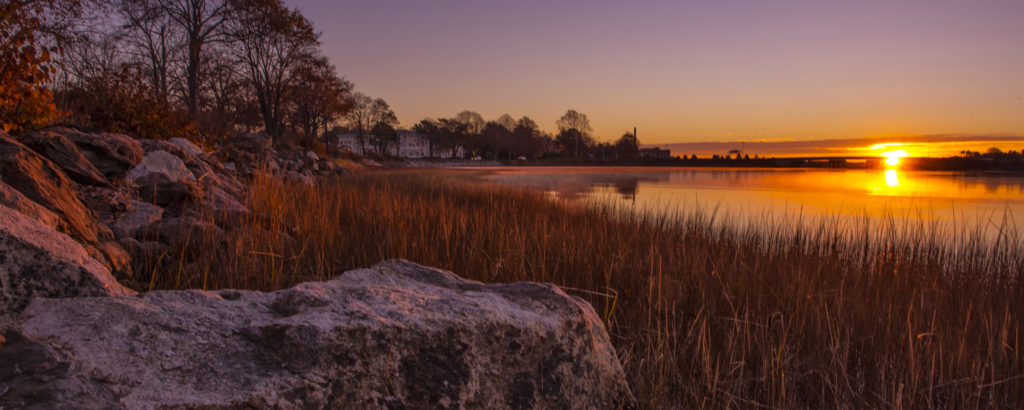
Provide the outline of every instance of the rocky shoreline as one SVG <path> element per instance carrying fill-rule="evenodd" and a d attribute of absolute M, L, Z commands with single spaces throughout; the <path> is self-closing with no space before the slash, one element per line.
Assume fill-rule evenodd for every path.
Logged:
<path fill-rule="evenodd" d="M 304 284 L 272 293 L 245 291 L 144 291 L 135 272 L 139 261 L 165 261 L 168 252 L 198 232 L 211 237 L 227 234 L 233 226 L 253 218 L 246 195 L 248 181 L 261 172 L 299 183 L 314 183 L 318 178 L 343 176 L 349 172 L 336 162 L 300 148 L 272 147 L 269 138 L 256 134 L 235 137 L 208 152 L 185 139 L 139 140 L 123 135 L 53 128 L 14 137 L 0 134 L 0 408 L 242 408 L 246 407 L 439 408 L 630 408 L 636 405 L 603 325 L 589 304 L 546 284 L 485 285 L 398 259 L 371 268 L 347 272 L 330 281 Z M 275 235 L 290 235 L 285 226 Z"/>

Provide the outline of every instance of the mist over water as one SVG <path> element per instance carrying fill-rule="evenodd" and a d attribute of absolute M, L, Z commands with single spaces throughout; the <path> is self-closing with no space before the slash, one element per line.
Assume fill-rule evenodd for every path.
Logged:
<path fill-rule="evenodd" d="M 510 167 L 494 169 L 484 177 L 494 182 L 543 190 L 558 198 L 615 206 L 620 209 L 685 215 L 694 211 L 713 212 L 719 221 L 731 223 L 812 224 L 826 219 L 851 226 L 868 223 L 872 226 L 907 227 L 924 227 L 939 235 L 952 235 L 982 230 L 985 238 L 997 239 L 1000 235 L 1018 241 L 1018 232 L 1024 232 L 1024 175 L 1012 174 L 865 169 L 849 170 L 652 167 Z"/>

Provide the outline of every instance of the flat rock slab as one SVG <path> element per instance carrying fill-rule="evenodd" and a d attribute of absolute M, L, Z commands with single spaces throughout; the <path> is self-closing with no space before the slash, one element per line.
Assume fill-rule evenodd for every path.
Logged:
<path fill-rule="evenodd" d="M 248 291 L 153 291 L 137 297 L 35 299 L 4 334 L 7 341 L 0 350 L 0 408 L 368 408 L 421 409 L 491 408 L 502 409 L 553 408 L 615 409 L 636 407 L 602 323 L 590 305 L 548 284 L 526 283 L 486 285 L 402 260 L 391 260 L 367 269 L 349 271 L 331 281 L 310 283 L 271 293 Z"/>

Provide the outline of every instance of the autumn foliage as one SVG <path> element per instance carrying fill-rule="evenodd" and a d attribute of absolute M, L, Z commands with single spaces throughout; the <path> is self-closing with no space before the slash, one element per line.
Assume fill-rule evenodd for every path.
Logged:
<path fill-rule="evenodd" d="M 0 61 L 0 126 L 5 131 L 15 131 L 25 128 L 39 127 L 52 119 L 56 113 L 51 92 L 44 86 L 57 70 L 51 56 L 60 51 L 56 44 L 47 44 L 41 31 L 46 24 L 45 13 L 49 1 L 6 0 L 0 3 L 0 55 L 4 56 Z"/>

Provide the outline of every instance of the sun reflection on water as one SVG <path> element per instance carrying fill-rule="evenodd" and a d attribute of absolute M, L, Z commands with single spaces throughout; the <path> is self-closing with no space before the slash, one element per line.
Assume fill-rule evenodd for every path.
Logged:
<path fill-rule="evenodd" d="M 899 187 L 900 183 L 897 171 L 891 169 L 884 172 L 886 185 L 890 187 Z"/>
<path fill-rule="evenodd" d="M 500 170 L 492 177 L 495 181 L 529 186 L 557 193 L 557 197 L 568 199 L 591 199 L 602 202 L 623 204 L 636 210 L 674 212 L 702 207 L 733 216 L 725 218 L 759 220 L 780 215 L 797 218 L 822 217 L 865 218 L 890 223 L 896 217 L 911 221 L 933 221 L 944 223 L 978 223 L 993 215 L 1002 216 L 1008 212 L 1017 217 L 1015 224 L 1020 233 L 1024 230 L 1024 186 L 1024 177 L 1014 174 L 989 174 L 907 170 L 898 168 L 878 169 L 762 169 L 627 167 L 518 167 Z"/>

